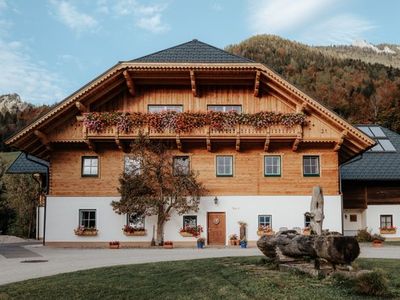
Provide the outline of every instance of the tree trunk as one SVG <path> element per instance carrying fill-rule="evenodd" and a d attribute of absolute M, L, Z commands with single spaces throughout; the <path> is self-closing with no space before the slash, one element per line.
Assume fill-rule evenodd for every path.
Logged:
<path fill-rule="evenodd" d="M 157 230 L 156 239 L 156 243 L 158 246 L 162 246 L 164 242 L 164 230 L 165 218 L 160 214 L 158 214 L 157 221 Z"/>

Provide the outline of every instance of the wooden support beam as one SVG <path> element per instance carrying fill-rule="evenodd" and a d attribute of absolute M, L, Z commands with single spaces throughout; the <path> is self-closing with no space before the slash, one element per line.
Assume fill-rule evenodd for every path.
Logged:
<path fill-rule="evenodd" d="M 116 146 L 117 144 L 118 149 L 125 153 L 127 153 L 127 149 L 124 143 L 117 137 L 115 139 Z"/>
<path fill-rule="evenodd" d="M 255 78 L 254 91 L 254 95 L 255 97 L 259 97 L 260 95 L 260 79 L 261 73 L 262 72 L 258 71 L 257 70 Z"/>
<path fill-rule="evenodd" d="M 92 140 L 86 139 L 85 142 L 88 146 L 88 148 L 94 152 L 96 152 L 96 148 L 94 142 Z"/>
<path fill-rule="evenodd" d="M 294 142 L 292 148 L 293 151 L 297 151 L 299 145 L 301 141 L 301 138 L 299 137 L 297 137 Z"/>
<path fill-rule="evenodd" d="M 347 135 L 347 131 L 343 131 L 341 136 L 339 140 L 335 143 L 334 150 L 334 151 L 338 152 L 336 151 L 339 151 L 343 143 L 345 138 Z"/>
<path fill-rule="evenodd" d="M 44 146 L 45 146 L 47 150 L 51 151 L 52 149 L 50 142 L 46 134 L 45 134 L 39 130 L 35 130 L 34 133 L 39 139 Z"/>
<path fill-rule="evenodd" d="M 177 147 L 179 151 L 182 151 L 182 145 L 179 135 L 176 135 L 176 141 Z"/>
<path fill-rule="evenodd" d="M 81 113 L 85 113 L 89 112 L 88 108 L 80 102 L 78 101 L 76 101 L 75 104 L 77 108 Z"/>
<path fill-rule="evenodd" d="M 267 135 L 264 145 L 264 151 L 267 152 L 268 152 L 269 147 L 270 143 L 270 137 L 271 136 Z"/>
<path fill-rule="evenodd" d="M 193 70 L 190 71 L 191 88 L 192 92 L 194 97 L 197 97 L 198 96 L 197 87 L 196 83 L 195 74 Z"/>
<path fill-rule="evenodd" d="M 240 136 L 241 135 L 237 134 L 236 139 L 236 151 L 238 151 L 239 153 L 240 149 Z"/>
<path fill-rule="evenodd" d="M 132 96 L 135 96 L 135 86 L 133 81 L 128 71 L 126 69 L 123 73 L 124 76 L 126 81 L 127 86 L 129 91 Z"/>
<path fill-rule="evenodd" d="M 297 105 L 296 110 L 297 113 L 305 113 L 309 112 L 309 107 L 307 103 L 303 103 L 300 105 L 301 104 Z"/>
<path fill-rule="evenodd" d="M 211 152 L 211 141 L 209 136 L 207 136 L 206 141 L 206 143 L 207 151 Z"/>

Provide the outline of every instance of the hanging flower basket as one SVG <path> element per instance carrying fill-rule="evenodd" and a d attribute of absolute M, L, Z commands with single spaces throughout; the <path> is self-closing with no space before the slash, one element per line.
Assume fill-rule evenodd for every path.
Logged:
<path fill-rule="evenodd" d="M 89 228 L 79 227 L 75 229 L 74 230 L 75 235 L 80 236 L 97 236 L 98 232 L 98 230 L 94 228 Z"/>

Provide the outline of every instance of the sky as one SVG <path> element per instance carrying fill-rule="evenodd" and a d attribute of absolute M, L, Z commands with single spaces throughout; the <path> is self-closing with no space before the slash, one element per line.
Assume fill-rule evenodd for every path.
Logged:
<path fill-rule="evenodd" d="M 37 104 L 52 104 L 60 101 L 119 61 L 129 60 L 191 40 L 197 39 L 221 48 L 240 42 L 256 34 L 274 34 L 293 40 L 312 45 L 350 44 L 355 40 L 366 40 L 374 44 L 385 43 L 400 44 L 400 19 L 398 15 L 400 8 L 400 0 L 217 0 L 154 0 L 150 1 L 138 0 L 0 0 L 0 94 L 18 93 L 23 100 Z"/>

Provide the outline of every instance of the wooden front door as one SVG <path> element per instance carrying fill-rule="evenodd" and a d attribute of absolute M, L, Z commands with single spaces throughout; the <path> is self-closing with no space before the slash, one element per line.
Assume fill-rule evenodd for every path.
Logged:
<path fill-rule="evenodd" d="M 223 212 L 209 212 L 208 215 L 208 244 L 211 245 L 225 245 L 226 241 L 225 242 L 226 236 L 226 222 L 225 213 Z"/>

